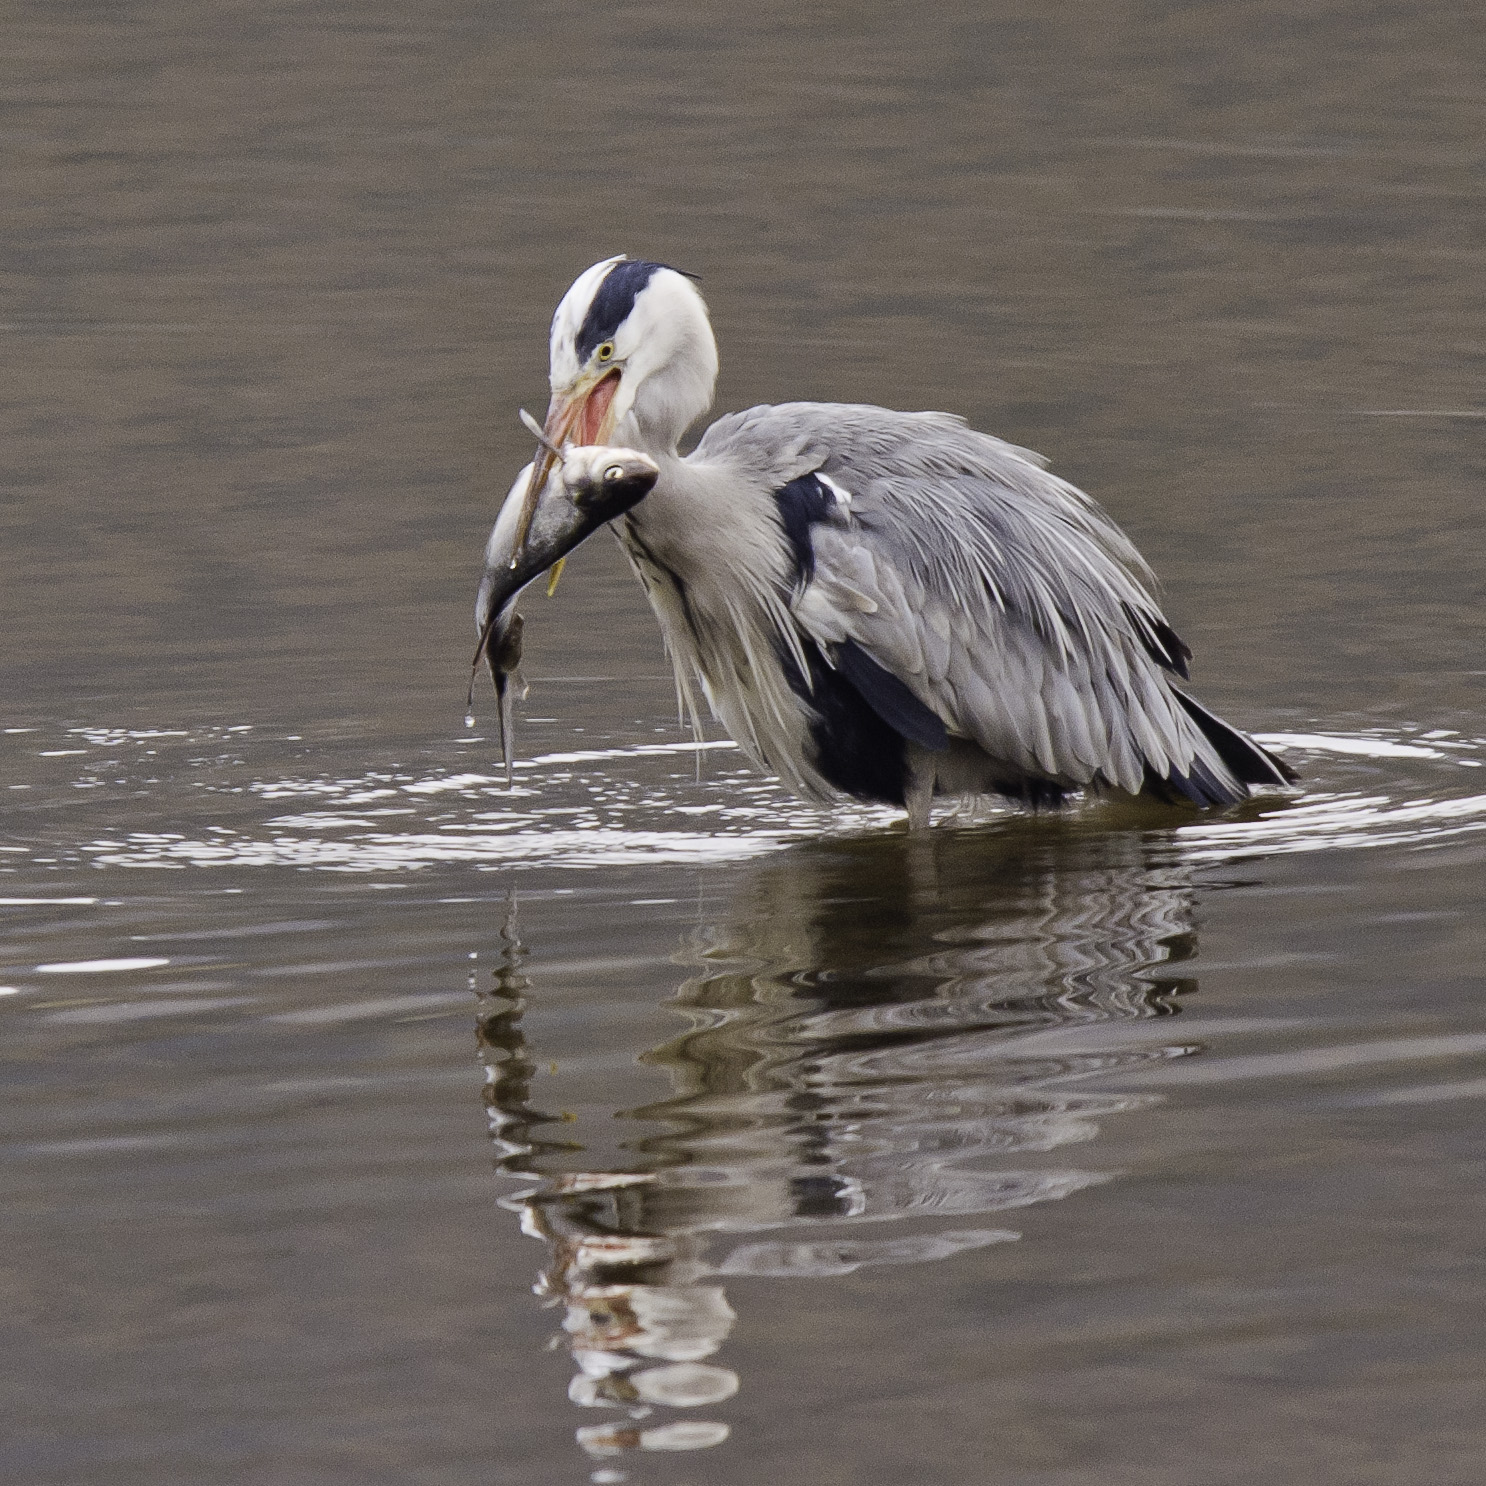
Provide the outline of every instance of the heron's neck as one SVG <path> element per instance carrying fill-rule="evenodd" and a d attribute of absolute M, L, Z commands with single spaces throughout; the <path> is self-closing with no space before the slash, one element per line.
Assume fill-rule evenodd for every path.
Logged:
<path fill-rule="evenodd" d="M 683 428 L 678 430 L 665 421 L 644 417 L 637 409 L 633 409 L 616 423 L 609 442 L 616 446 L 636 449 L 661 463 L 679 458 L 677 450 Z"/>
<path fill-rule="evenodd" d="M 791 581 L 773 499 L 763 483 L 731 464 L 655 451 L 661 473 L 653 489 L 617 523 L 619 536 L 640 576 L 666 638 L 683 694 L 690 696 L 688 676 L 699 677 L 713 711 L 748 754 L 808 793 L 810 786 L 797 761 L 800 710 L 779 656 L 799 646 L 788 604 Z"/>
<path fill-rule="evenodd" d="M 655 487 L 626 517 L 626 528 L 661 567 L 675 576 L 701 607 L 714 609 L 719 621 L 757 607 L 763 595 L 787 590 L 789 581 L 784 569 L 772 502 L 756 483 L 726 464 L 704 462 L 653 446 L 646 450 L 661 468 Z"/>
<path fill-rule="evenodd" d="M 679 443 L 689 427 L 707 413 L 711 405 L 715 369 L 686 358 L 677 358 L 651 373 L 640 382 L 633 402 L 616 425 L 611 440 L 613 444 L 635 448 L 657 459 L 675 458 Z"/>

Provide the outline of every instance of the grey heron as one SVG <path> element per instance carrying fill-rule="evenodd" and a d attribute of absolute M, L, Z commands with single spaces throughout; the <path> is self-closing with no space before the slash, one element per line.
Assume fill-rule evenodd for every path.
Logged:
<path fill-rule="evenodd" d="M 1252 788 L 1294 781 L 1288 766 L 1197 703 L 1183 687 L 1190 655 L 1153 598 L 1154 577 L 1130 541 L 1089 496 L 1048 472 L 1039 456 L 969 428 L 957 415 L 806 402 L 756 407 L 718 419 L 685 456 L 679 442 L 711 405 L 719 359 L 706 305 L 690 276 L 658 263 L 613 256 L 586 269 L 559 302 L 550 333 L 551 400 L 537 457 L 517 479 L 490 539 L 477 608 L 481 652 L 503 692 L 518 592 L 602 524 L 573 492 L 568 447 L 580 446 L 578 484 L 600 468 L 605 445 L 649 462 L 639 478 L 617 478 L 611 522 L 658 618 L 684 700 L 696 722 L 695 682 L 720 722 L 753 761 L 811 802 L 849 797 L 904 808 L 913 826 L 928 823 L 935 796 L 1001 795 L 1034 807 L 1057 805 L 1073 790 L 1118 791 L 1202 807 L 1243 801 Z"/>

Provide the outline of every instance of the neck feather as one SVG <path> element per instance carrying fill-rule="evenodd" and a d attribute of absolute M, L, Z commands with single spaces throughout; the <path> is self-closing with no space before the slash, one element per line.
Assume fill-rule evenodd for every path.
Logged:
<path fill-rule="evenodd" d="M 704 319 L 690 334 L 678 337 L 669 348 L 656 346 L 657 362 L 647 367 L 645 355 L 636 356 L 633 370 L 636 380 L 633 400 L 616 425 L 615 439 L 653 455 L 674 454 L 686 430 L 710 409 L 717 372 L 716 346 Z"/>

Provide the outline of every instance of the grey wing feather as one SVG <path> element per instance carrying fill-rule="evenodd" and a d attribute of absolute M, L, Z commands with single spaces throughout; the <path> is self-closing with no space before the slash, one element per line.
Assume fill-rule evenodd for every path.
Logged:
<path fill-rule="evenodd" d="M 1189 654 L 1167 624 L 1151 592 L 1155 579 L 1128 539 L 1084 492 L 1045 471 L 1039 458 L 939 413 L 906 414 L 857 405 L 787 404 L 735 414 L 710 428 L 694 457 L 743 464 L 781 485 L 810 471 L 826 476 L 844 495 L 835 512 L 811 528 L 810 575 L 794 595 L 793 612 L 804 631 L 828 650 L 850 640 L 901 680 L 956 735 L 972 740 L 994 759 L 1067 786 L 1106 783 L 1136 794 L 1152 780 L 1171 781 L 1202 803 L 1244 798 L 1246 782 L 1284 782 L 1284 768 L 1239 733 L 1225 751 L 1174 684 Z"/>

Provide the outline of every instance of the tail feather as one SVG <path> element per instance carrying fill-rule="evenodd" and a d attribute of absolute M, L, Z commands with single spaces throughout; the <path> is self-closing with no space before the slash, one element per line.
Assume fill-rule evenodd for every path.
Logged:
<path fill-rule="evenodd" d="M 1200 808 L 1238 803 L 1248 797 L 1247 787 L 1223 781 L 1200 759 L 1193 759 L 1188 775 L 1174 769 L 1165 778 L 1147 765 L 1141 793 L 1169 804 L 1191 803 Z"/>
<path fill-rule="evenodd" d="M 1207 739 L 1235 779 L 1244 785 L 1285 785 L 1295 783 L 1299 776 L 1292 768 L 1241 732 L 1227 724 L 1182 692 L 1173 689 L 1173 694 Z"/>

